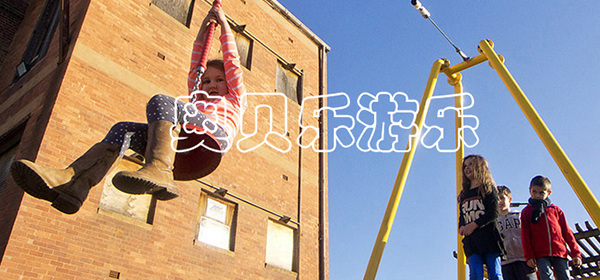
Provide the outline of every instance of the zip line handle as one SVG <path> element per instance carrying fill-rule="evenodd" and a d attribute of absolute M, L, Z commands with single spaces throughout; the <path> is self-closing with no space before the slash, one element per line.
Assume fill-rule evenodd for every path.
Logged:
<path fill-rule="evenodd" d="M 207 32 L 204 39 L 205 45 L 200 58 L 199 67 L 198 72 L 199 70 L 198 76 L 203 75 L 206 69 L 206 65 L 208 60 L 208 56 L 210 51 L 216 27 L 218 24 L 215 22 L 211 22 L 208 27 Z M 221 1 L 219 0 L 215 0 L 213 3 L 213 7 L 217 6 L 221 7 Z"/>
<path fill-rule="evenodd" d="M 212 42 L 217 24 L 215 21 L 209 23 L 207 31 L 205 35 L 204 42 L 205 43 L 200 55 L 199 64 L 196 69 L 196 76 L 194 84 L 193 92 L 192 91 L 190 102 L 193 103 L 197 101 L 197 95 L 192 93 L 196 91 L 201 90 L 200 86 L 202 77 L 206 70 L 206 65 L 208 60 L 208 56 L 211 48 Z M 215 0 L 213 3 L 213 7 L 217 6 L 221 7 L 221 0 Z"/>

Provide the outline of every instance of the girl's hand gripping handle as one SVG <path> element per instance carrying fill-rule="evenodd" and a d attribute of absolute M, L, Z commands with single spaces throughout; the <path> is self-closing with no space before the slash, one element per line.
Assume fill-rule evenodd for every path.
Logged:
<path fill-rule="evenodd" d="M 213 21 L 209 24 L 206 34 L 206 38 L 204 38 L 205 45 L 200 58 L 200 71 L 199 75 L 201 75 L 205 72 L 206 68 L 206 64 L 208 60 L 208 57 L 211 47 L 214 34 L 217 23 Z M 221 7 L 221 1 L 219 0 L 215 0 L 213 3 L 213 7 L 217 6 Z"/>

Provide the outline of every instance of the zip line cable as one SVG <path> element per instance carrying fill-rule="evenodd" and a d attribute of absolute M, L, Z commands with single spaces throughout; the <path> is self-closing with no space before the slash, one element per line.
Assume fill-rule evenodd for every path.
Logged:
<path fill-rule="evenodd" d="M 458 47 L 454 44 L 451 40 L 441 29 L 434 21 L 431 17 L 431 15 L 429 11 L 421 4 L 419 0 L 411 0 L 411 3 L 425 19 L 428 19 L 434 26 L 445 38 L 454 48 L 461 58 L 465 61 L 469 60 L 469 57 Z"/>

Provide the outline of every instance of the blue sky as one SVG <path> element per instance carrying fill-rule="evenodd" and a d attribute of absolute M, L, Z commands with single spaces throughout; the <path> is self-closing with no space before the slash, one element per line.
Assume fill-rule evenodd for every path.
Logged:
<path fill-rule="evenodd" d="M 598 145 L 600 114 L 596 108 L 600 102 L 600 72 L 599 61 L 600 29 L 594 15 L 600 14 L 600 4 L 594 1 L 456 1 L 422 0 L 423 4 L 431 13 L 434 20 L 468 56 L 477 56 L 477 44 L 483 39 L 493 39 L 496 52 L 506 58 L 505 64 L 563 148 L 596 197 L 600 194 L 600 149 Z M 411 99 L 420 100 L 433 62 L 439 58 L 448 58 L 453 66 L 462 60 L 430 22 L 422 18 L 408 0 L 398 1 L 310 1 L 278 0 L 333 49 L 328 54 L 328 90 L 330 94 L 342 92 L 348 95 L 352 104 L 342 113 L 356 116 L 358 96 L 362 93 L 403 92 Z M 451 253 L 456 250 L 455 183 L 454 155 L 421 146 L 417 150 L 390 237 L 379 268 L 377 279 L 456 279 L 456 262 Z M 551 179 L 553 186 L 552 200 L 565 211 L 570 226 L 591 220 L 558 168 L 496 73 L 485 63 L 462 72 L 464 91 L 473 94 L 474 106 L 465 112 L 477 117 L 479 143 L 465 152 L 484 155 L 488 159 L 495 181 L 512 189 L 514 201 L 526 201 L 528 197 L 528 184 L 533 175 L 544 174 Z M 383 217 L 403 154 L 362 152 L 355 145 L 348 148 L 338 147 L 329 157 L 330 280 L 362 279 Z M 453 90 L 441 75 L 434 95 L 452 94 Z M 358 137 L 363 127 L 357 123 L 352 135 Z M 341 125 L 330 118 L 330 140 L 333 127 Z"/>

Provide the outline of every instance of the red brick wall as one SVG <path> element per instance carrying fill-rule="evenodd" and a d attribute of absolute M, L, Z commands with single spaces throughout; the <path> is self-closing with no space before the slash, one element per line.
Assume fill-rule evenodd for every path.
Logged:
<path fill-rule="evenodd" d="M 215 172 L 202 180 L 279 214 L 288 216 L 299 223 L 299 262 L 297 274 L 265 267 L 267 221 L 277 217 L 242 201 L 226 197 L 239 204 L 234 252 L 214 248 L 205 244 L 194 244 L 198 223 L 200 188 L 211 189 L 196 182 L 178 182 L 182 195 L 177 199 L 157 204 L 153 225 L 143 226 L 97 212 L 102 190 L 102 183 L 91 191 L 88 199 L 76 215 L 65 215 L 55 210 L 46 203 L 25 195 L 17 208 L 0 208 L 0 214 L 11 213 L 15 218 L 0 268 L 0 279 L 107 279 L 111 270 L 119 271 L 122 279 L 297 279 L 319 279 L 319 156 L 310 149 L 301 150 L 295 142 L 299 133 L 298 118 L 300 106 L 288 101 L 288 128 L 292 145 L 288 153 L 280 153 L 266 145 L 246 154 L 232 148 Z M 203 1 L 196 1 L 190 28 L 185 27 L 146 0 L 124 1 L 111 0 L 83 1 L 71 0 L 72 18 L 76 31 L 76 41 L 66 69 L 57 68 L 43 79 L 44 68 L 56 67 L 56 37 L 45 61 L 37 65 L 21 82 L 0 93 L 13 103 L 12 109 L 0 106 L 0 119 L 16 124 L 15 117 L 32 112 L 17 156 L 30 158 L 48 166 L 63 168 L 101 138 L 116 121 L 144 121 L 144 106 L 149 97 L 158 92 L 175 96 L 186 94 L 186 80 L 191 47 L 200 23 L 210 6 Z M 226 13 L 282 57 L 304 71 L 304 96 L 319 95 L 319 47 L 262 0 L 232 1 L 224 3 Z M 245 68 L 244 77 L 249 92 L 274 92 L 277 57 L 255 41 L 251 71 Z M 244 123 L 247 132 L 254 123 L 253 107 L 261 102 L 261 98 L 250 98 L 250 106 Z M 305 109 L 304 125 L 318 127 L 317 119 L 310 117 L 317 108 L 315 101 Z M 18 31 L 21 36 L 17 45 L 24 50 L 29 25 Z M 26 17 L 35 23 L 35 12 L 42 1 L 34 1 L 36 5 Z M 276 114 L 285 114 L 283 107 L 269 101 Z M 52 87 L 47 87 L 57 75 L 63 80 Z M 269 118 L 263 113 L 259 113 L 259 123 L 264 124 Z M 11 180 L 8 187 L 18 196 L 19 190 Z M 214 43 L 212 57 L 219 57 L 218 46 Z M 9 79 L 2 74 L 0 84 L 10 85 Z M 7 59 L 7 64 L 17 65 L 18 59 Z M 10 125 L 0 126 L 0 134 L 5 133 Z M 274 127 L 282 128 L 284 123 L 278 119 Z M 158 57 L 157 52 L 166 56 L 164 60 Z"/>
<path fill-rule="evenodd" d="M 53 40 L 45 58 L 41 59 L 28 73 L 15 83 L 12 83 L 16 67 L 19 63 L 44 4 L 44 1 L 25 1 L 30 3 L 0 70 L 0 116 L 0 135 L 5 135 L 26 121 L 26 125 L 21 138 L 21 143 L 15 157 L 20 158 L 36 159 L 53 107 L 58 92 L 68 63 L 57 64 L 57 55 L 58 49 L 57 40 Z M 10 178 L 0 196 L 0 253 L 4 254 L 19 208 L 23 194 Z M 71 14 L 72 24 L 71 34 L 76 38 L 87 6 L 87 1 L 80 1 L 75 3 L 74 8 Z M 47 158 L 40 161 L 48 162 Z"/>

